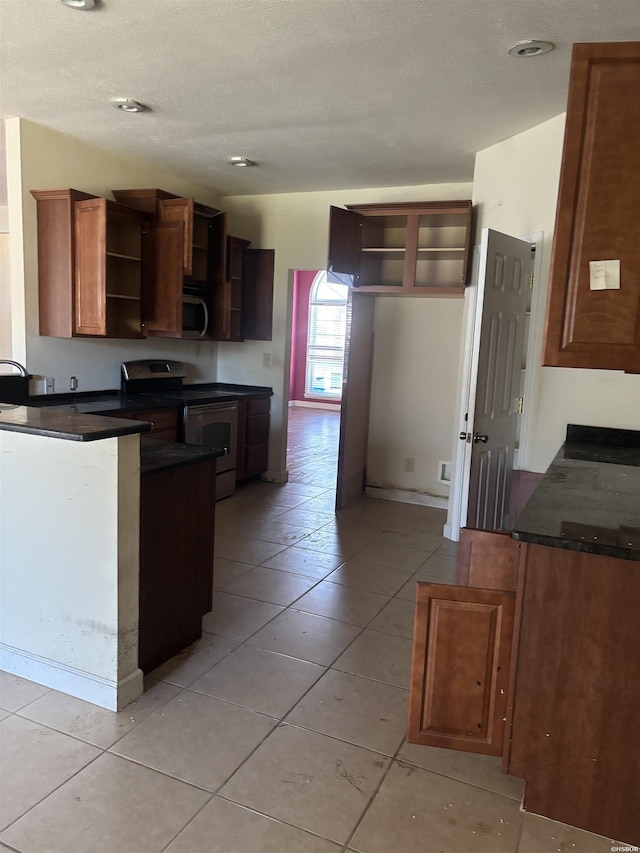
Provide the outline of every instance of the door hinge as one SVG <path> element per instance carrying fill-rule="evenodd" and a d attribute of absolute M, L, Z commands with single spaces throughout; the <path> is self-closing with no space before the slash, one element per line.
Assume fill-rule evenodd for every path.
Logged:
<path fill-rule="evenodd" d="M 529 290 L 533 290 L 534 284 L 534 274 L 532 273 L 530 273 L 529 278 Z"/>
<path fill-rule="evenodd" d="M 523 397 L 520 397 L 516 398 L 516 413 L 522 414 L 523 412 L 523 406 L 524 402 Z"/>

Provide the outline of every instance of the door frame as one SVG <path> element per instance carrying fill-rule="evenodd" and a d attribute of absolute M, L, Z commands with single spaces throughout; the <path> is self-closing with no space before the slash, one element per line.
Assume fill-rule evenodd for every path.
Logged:
<path fill-rule="evenodd" d="M 444 526 L 443 536 L 458 542 L 460 529 L 465 526 L 468 503 L 471 447 L 466 441 L 459 440 L 458 433 L 463 431 L 468 432 L 468 422 L 464 419 L 474 402 L 476 377 L 472 375 L 473 351 L 477 318 L 478 282 L 480 263 L 480 244 L 475 244 L 473 251 L 471 285 L 466 289 L 458 389 L 458 400 L 453 441 L 453 464 L 447 521 Z M 534 422 L 533 414 L 536 410 L 539 393 L 539 384 L 534 366 L 541 363 L 542 337 L 536 334 L 541 307 L 541 268 L 544 243 L 544 232 L 540 231 L 526 235 L 518 235 L 516 238 L 529 243 L 534 251 L 533 275 L 534 279 L 526 351 L 526 365 L 523 395 L 525 402 L 522 417 L 516 470 L 526 470 Z"/>

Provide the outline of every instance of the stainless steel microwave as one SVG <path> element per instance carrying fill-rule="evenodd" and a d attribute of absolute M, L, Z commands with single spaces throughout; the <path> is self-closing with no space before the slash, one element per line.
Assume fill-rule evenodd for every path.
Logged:
<path fill-rule="evenodd" d="M 209 333 L 209 312 L 208 307 L 204 299 L 198 296 L 190 294 L 184 294 L 182 298 L 182 327 L 183 335 L 190 337 L 206 337 Z"/>

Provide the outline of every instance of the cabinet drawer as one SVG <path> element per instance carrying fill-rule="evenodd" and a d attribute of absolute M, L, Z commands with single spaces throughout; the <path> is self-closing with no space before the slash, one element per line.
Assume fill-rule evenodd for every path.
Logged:
<path fill-rule="evenodd" d="M 264 444 L 268 442 L 269 430 L 270 416 L 267 412 L 266 414 L 260 414 L 247 417 L 246 426 L 246 435 L 245 439 L 247 447 L 260 444 Z"/>
<path fill-rule="evenodd" d="M 152 423 L 152 431 L 177 429 L 178 423 L 178 409 L 168 408 L 170 409 L 153 410 L 125 415 L 129 418 L 148 422 Z"/>
<path fill-rule="evenodd" d="M 265 398 L 249 399 L 246 401 L 247 407 L 247 414 L 250 415 L 265 413 L 269 413 L 270 409 L 270 398 L 266 397 Z"/>
<path fill-rule="evenodd" d="M 518 561 L 521 544 L 512 539 L 508 533 L 464 528 L 460 532 L 457 568 L 457 581 L 458 585 L 476 588 L 510 591 L 515 591 L 517 582 Z"/>

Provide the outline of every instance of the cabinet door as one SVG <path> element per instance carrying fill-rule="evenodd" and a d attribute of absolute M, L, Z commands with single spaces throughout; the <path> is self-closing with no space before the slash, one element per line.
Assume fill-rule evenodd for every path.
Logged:
<path fill-rule="evenodd" d="M 75 334 L 75 314 L 74 260 L 75 254 L 75 201 L 94 199 L 94 196 L 72 189 L 55 190 L 32 190 L 31 192 L 37 203 L 38 263 L 39 333 L 44 336 L 71 337 Z"/>
<path fill-rule="evenodd" d="M 508 678 L 514 614 L 515 594 L 507 592 L 418 583 L 415 614 L 409 702 L 409 717 L 407 738 L 409 742 L 493 755 L 502 754 L 507 704 Z"/>
<path fill-rule="evenodd" d="M 275 252 L 270 249 L 245 249 L 242 258 L 242 338 L 249 340 L 272 340 L 273 295 Z"/>
<path fill-rule="evenodd" d="M 162 222 L 146 225 L 144 246 L 145 258 L 145 271 L 143 279 L 142 306 L 142 316 L 146 334 L 177 338 L 182 337 L 182 273 L 184 233 L 182 222 Z"/>
<path fill-rule="evenodd" d="M 75 332 L 82 335 L 103 336 L 107 333 L 106 303 L 106 199 L 96 198 L 91 200 L 75 202 L 75 235 L 76 249 L 74 261 L 75 265 Z"/>
<path fill-rule="evenodd" d="M 580 44 L 574 46 L 549 293 L 545 349 L 543 364 L 551 366 L 614 369 L 640 372 L 640 221 L 637 214 L 640 189 L 640 42 L 612 44 Z M 619 287 L 607 288 L 615 282 L 598 279 L 592 262 L 614 262 L 619 265 Z"/>
<path fill-rule="evenodd" d="M 362 242 L 363 217 L 355 212 L 331 206 L 330 210 L 328 272 L 352 275 L 357 278 L 360 274 L 360 269 Z"/>
<path fill-rule="evenodd" d="M 174 199 L 165 199 L 158 202 L 158 217 L 161 222 L 178 222 L 182 224 L 183 228 L 183 269 L 184 275 L 192 275 L 193 235 L 193 216 L 194 202 L 192 198 L 176 198 Z"/>
<path fill-rule="evenodd" d="M 457 585 L 507 591 L 515 591 L 517 583 L 518 565 L 521 544 L 511 538 L 507 532 L 479 530 L 464 527 L 460 532 L 460 536 L 457 563 Z"/>

